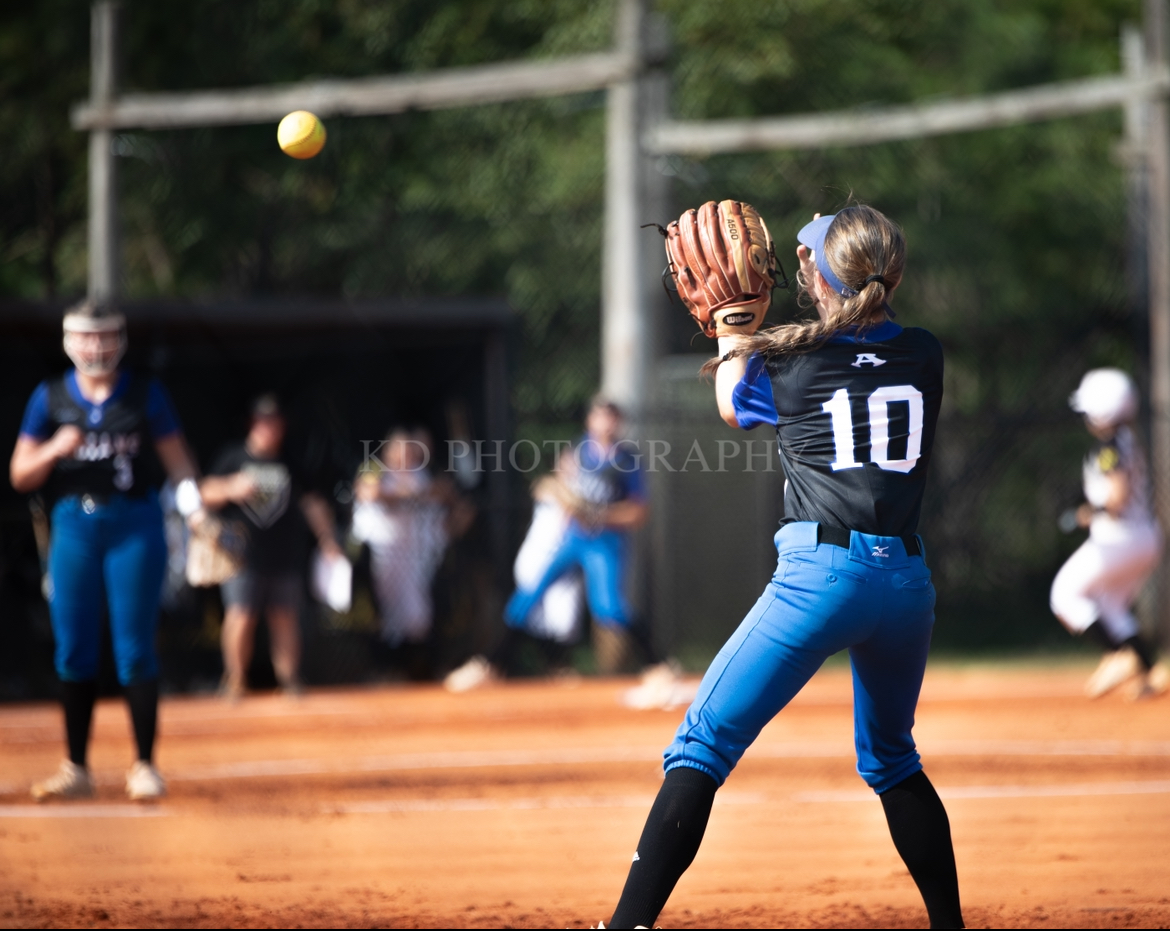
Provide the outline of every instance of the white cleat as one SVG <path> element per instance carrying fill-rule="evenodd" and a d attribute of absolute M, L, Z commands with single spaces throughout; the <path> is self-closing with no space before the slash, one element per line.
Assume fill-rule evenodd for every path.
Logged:
<path fill-rule="evenodd" d="M 1159 662 L 1147 672 L 1140 673 L 1126 684 L 1123 691 L 1124 698 L 1131 703 L 1155 698 L 1165 693 L 1170 685 L 1170 669 L 1165 662 Z"/>
<path fill-rule="evenodd" d="M 77 765 L 69 760 L 64 760 L 55 774 L 47 779 L 32 786 L 31 793 L 36 801 L 41 802 L 56 798 L 67 799 L 89 798 L 94 795 L 94 786 L 87 769 Z"/>
<path fill-rule="evenodd" d="M 1133 703 L 1155 697 L 1155 693 L 1149 683 L 1148 675 L 1141 674 L 1126 683 L 1122 691 L 1123 696 L 1126 701 Z"/>
<path fill-rule="evenodd" d="M 647 668 L 643 671 L 639 685 L 627 690 L 621 697 L 621 703 L 627 707 L 640 710 L 660 709 L 667 710 L 690 703 L 694 698 L 697 691 L 698 682 L 685 683 L 681 678 L 681 668 L 674 659 Z"/>
<path fill-rule="evenodd" d="M 640 678 L 639 685 L 628 690 L 622 696 L 622 703 L 627 707 L 641 710 L 656 709 L 666 709 L 672 706 L 677 682 L 679 677 L 674 667 L 668 663 L 660 663 L 644 670 Z"/>
<path fill-rule="evenodd" d="M 498 680 L 499 676 L 486 657 L 479 655 L 469 659 L 466 663 L 449 673 L 444 680 L 444 686 L 448 692 L 459 693 L 470 691 L 489 685 Z"/>
<path fill-rule="evenodd" d="M 138 801 L 156 800 L 166 795 L 167 791 L 165 781 L 151 763 L 143 760 L 137 760 L 127 774 L 126 793 L 131 800 Z"/>
<path fill-rule="evenodd" d="M 1170 687 L 1170 664 L 1163 659 L 1155 664 L 1153 668 L 1149 671 L 1147 678 L 1147 683 L 1153 696 L 1164 694 Z"/>
<path fill-rule="evenodd" d="M 1087 681 L 1084 688 L 1086 696 L 1098 699 L 1141 673 L 1141 662 L 1133 648 L 1126 647 L 1104 655 L 1097 668 Z"/>

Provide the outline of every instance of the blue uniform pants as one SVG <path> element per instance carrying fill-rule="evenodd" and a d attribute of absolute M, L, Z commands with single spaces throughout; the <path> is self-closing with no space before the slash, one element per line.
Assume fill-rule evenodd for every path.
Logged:
<path fill-rule="evenodd" d="M 775 536 L 779 557 L 776 573 L 761 597 L 707 670 L 696 697 L 665 754 L 665 770 L 687 765 L 705 772 L 722 784 L 762 728 L 790 701 L 829 656 L 848 648 L 853 672 L 855 735 L 858 773 L 875 792 L 883 792 L 922 768 L 911 732 L 927 657 L 934 618 L 935 592 L 923 557 L 907 555 L 901 538 L 852 533 L 849 550 L 817 541 L 817 524 L 804 522 L 785 525 Z"/>
<path fill-rule="evenodd" d="M 55 641 L 55 662 L 58 675 L 63 681 L 88 681 L 97 678 L 103 617 L 108 608 L 117 676 L 123 685 L 152 680 L 159 676 L 155 642 L 160 597 L 166 569 L 167 553 L 162 514 L 156 495 L 133 499 L 118 495 L 87 513 L 79 497 L 64 498 L 54 506 L 51 517 L 52 537 L 49 556 L 50 597 L 49 606 Z"/>
<path fill-rule="evenodd" d="M 576 566 L 583 572 L 590 611 L 599 624 L 629 626 L 631 613 L 623 593 L 626 561 L 626 538 L 624 533 L 614 530 L 604 530 L 589 534 L 574 523 L 570 524 L 559 549 L 536 586 L 528 591 L 518 589 L 511 597 L 505 609 L 505 620 L 510 627 L 523 628 L 530 612 L 556 580 Z"/>

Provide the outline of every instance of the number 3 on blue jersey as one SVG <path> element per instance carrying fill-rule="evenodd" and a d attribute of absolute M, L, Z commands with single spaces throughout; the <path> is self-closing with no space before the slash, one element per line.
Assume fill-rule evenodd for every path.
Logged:
<path fill-rule="evenodd" d="M 924 409 L 922 393 L 911 385 L 882 386 L 869 395 L 867 401 L 870 436 L 870 461 L 884 470 L 905 473 L 912 471 L 921 456 Z M 847 389 L 841 387 L 821 408 L 830 415 L 835 449 L 835 460 L 830 464 L 833 471 L 863 467 L 864 463 L 856 462 L 854 444 L 854 426 L 850 401 Z M 907 403 L 909 408 L 909 429 L 907 440 L 906 459 L 888 459 L 889 441 L 889 406 L 893 403 Z"/>

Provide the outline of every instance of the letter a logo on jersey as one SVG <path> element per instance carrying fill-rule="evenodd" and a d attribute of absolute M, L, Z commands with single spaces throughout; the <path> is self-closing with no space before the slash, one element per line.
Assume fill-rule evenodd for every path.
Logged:
<path fill-rule="evenodd" d="M 882 360 L 875 355 L 870 353 L 858 353 L 856 359 L 850 366 L 859 368 L 864 364 L 870 364 L 876 367 L 885 364 L 886 360 Z"/>

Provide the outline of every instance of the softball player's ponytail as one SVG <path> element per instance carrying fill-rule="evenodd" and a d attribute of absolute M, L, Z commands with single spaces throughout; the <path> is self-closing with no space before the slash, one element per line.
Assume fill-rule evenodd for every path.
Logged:
<path fill-rule="evenodd" d="M 882 213 L 868 206 L 858 205 L 845 208 L 836 214 L 824 239 L 822 260 L 827 262 L 834 276 L 843 287 L 834 290 L 841 297 L 833 301 L 824 319 L 786 324 L 762 331 L 751 337 L 746 349 L 734 354 L 761 352 L 769 355 L 813 350 L 841 329 L 856 327 L 859 333 L 887 320 L 889 296 L 901 281 L 905 263 L 906 245 L 901 229 Z M 811 286 L 802 273 L 796 276 L 803 295 L 808 295 Z"/>
<path fill-rule="evenodd" d="M 825 258 L 841 280 L 857 294 L 845 298 L 840 311 L 841 325 L 870 326 L 884 321 L 887 297 L 901 281 L 905 262 L 905 241 L 901 230 L 883 214 L 869 206 L 860 205 L 844 209 L 838 213 L 825 238 Z"/>

